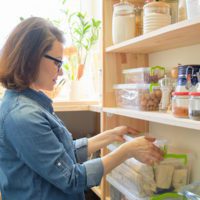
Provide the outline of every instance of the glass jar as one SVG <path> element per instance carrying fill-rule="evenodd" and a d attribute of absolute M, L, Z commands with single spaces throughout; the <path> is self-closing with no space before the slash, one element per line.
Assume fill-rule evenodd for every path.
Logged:
<path fill-rule="evenodd" d="M 167 3 L 170 5 L 171 22 L 172 24 L 178 22 L 178 0 L 165 0 L 163 1 Z"/>
<path fill-rule="evenodd" d="M 188 118 L 188 113 L 189 97 L 189 93 L 187 92 L 175 92 L 173 93 L 172 102 L 172 112 L 175 117 L 184 118 Z"/>
<path fill-rule="evenodd" d="M 155 2 L 151 2 L 144 5 L 143 10 L 144 8 L 143 25 L 143 32 L 144 34 L 155 30 L 168 25 L 171 24 L 170 8 L 169 4 L 159 1 L 161 2 L 153 1 Z"/>
<path fill-rule="evenodd" d="M 200 92 L 192 92 L 188 94 L 190 95 L 189 102 L 189 116 L 191 119 L 200 121 Z"/>
<path fill-rule="evenodd" d="M 135 8 L 135 15 L 136 19 L 135 17 L 136 21 L 135 19 L 136 27 L 136 36 L 142 35 L 143 33 L 143 8 L 139 6 Z"/>
<path fill-rule="evenodd" d="M 182 21 L 187 19 L 187 15 L 186 4 L 186 0 L 179 0 L 178 5 L 178 21 Z"/>
<path fill-rule="evenodd" d="M 121 1 L 120 3 L 114 4 L 113 18 L 112 21 L 112 36 L 113 44 L 119 43 L 132 38 L 135 37 L 136 33 L 136 23 L 134 9 L 134 5 L 126 1 Z"/>

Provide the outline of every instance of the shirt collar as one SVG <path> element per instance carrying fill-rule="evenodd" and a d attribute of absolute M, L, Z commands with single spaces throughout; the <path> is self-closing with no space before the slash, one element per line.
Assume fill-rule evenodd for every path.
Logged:
<path fill-rule="evenodd" d="M 51 113 L 53 113 L 53 108 L 52 103 L 53 103 L 51 99 L 44 94 L 43 92 L 39 91 L 39 92 L 30 88 L 28 88 L 22 91 L 18 93 L 22 95 L 23 95 L 35 101 Z"/>

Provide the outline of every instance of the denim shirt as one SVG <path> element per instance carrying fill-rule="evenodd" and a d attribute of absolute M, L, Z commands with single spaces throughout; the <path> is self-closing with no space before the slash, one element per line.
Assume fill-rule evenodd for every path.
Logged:
<path fill-rule="evenodd" d="M 38 92 L 31 89 L 27 89 L 21 92 L 11 90 L 7 90 L 4 96 L 0 109 L 0 185 L 3 199 L 8 200 L 84 200 L 84 190 L 99 184 L 103 175 L 103 165 L 101 159 L 87 160 L 87 139 L 85 138 L 73 141 L 72 136 L 63 124 L 61 120 L 54 113 L 51 100 L 41 92 Z"/>

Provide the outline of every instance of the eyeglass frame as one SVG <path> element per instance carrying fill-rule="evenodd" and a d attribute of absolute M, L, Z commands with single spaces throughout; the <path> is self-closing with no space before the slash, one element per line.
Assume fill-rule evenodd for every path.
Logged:
<path fill-rule="evenodd" d="M 44 57 L 50 60 L 52 60 L 58 63 L 55 63 L 58 68 L 58 72 L 59 71 L 63 64 L 63 61 L 56 58 L 47 54 L 45 54 Z"/>

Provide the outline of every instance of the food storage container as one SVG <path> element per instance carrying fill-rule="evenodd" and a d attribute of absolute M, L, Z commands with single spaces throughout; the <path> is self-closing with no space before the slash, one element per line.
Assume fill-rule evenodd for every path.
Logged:
<path fill-rule="evenodd" d="M 182 21 L 187 19 L 187 13 L 186 4 L 186 0 L 179 0 L 178 3 L 178 21 Z"/>
<path fill-rule="evenodd" d="M 194 120 L 198 120 L 199 122 L 200 118 L 200 92 L 192 92 L 188 94 L 190 95 L 189 99 L 189 117 Z"/>
<path fill-rule="evenodd" d="M 125 83 L 157 83 L 159 79 L 163 78 L 165 73 L 165 68 L 160 66 L 154 66 L 156 67 L 142 68 L 137 68 L 127 69 L 123 70 L 123 74 L 125 75 Z"/>
<path fill-rule="evenodd" d="M 127 1 L 125 1 L 121 0 L 121 2 L 116 4 L 114 4 L 113 18 L 112 21 L 112 36 L 113 44 L 119 43 L 132 38 L 135 36 L 136 32 L 136 26 L 135 17 L 134 8 L 133 4 L 132 4 Z"/>
<path fill-rule="evenodd" d="M 143 33 L 143 8 L 139 6 L 137 7 L 135 7 L 135 15 L 136 19 L 135 17 L 136 21 L 135 19 L 136 27 L 136 36 L 142 35 Z"/>
<path fill-rule="evenodd" d="M 170 12 L 171 18 L 171 22 L 174 23 L 178 22 L 178 0 L 164 0 L 164 2 L 168 3 L 170 6 Z"/>
<path fill-rule="evenodd" d="M 200 16 L 200 0 L 187 0 L 186 3 L 187 17 L 188 19 L 192 19 Z"/>
<path fill-rule="evenodd" d="M 175 92 L 173 93 L 172 102 L 172 112 L 175 117 L 186 118 L 188 118 L 188 113 L 189 97 L 189 93 L 187 92 Z"/>
<path fill-rule="evenodd" d="M 143 10 L 144 8 L 143 28 L 143 32 L 146 33 L 147 33 L 165 26 L 171 24 L 170 8 L 169 4 L 168 4 L 164 2 L 160 2 L 154 1 L 156 2 L 151 2 L 145 5 L 144 4 Z"/>
<path fill-rule="evenodd" d="M 161 99 L 161 91 L 158 85 L 159 84 L 116 84 L 114 86 L 116 97 L 116 103 L 118 107 L 127 108 L 138 110 L 149 111 L 153 111 L 158 110 L 160 101 Z"/>

